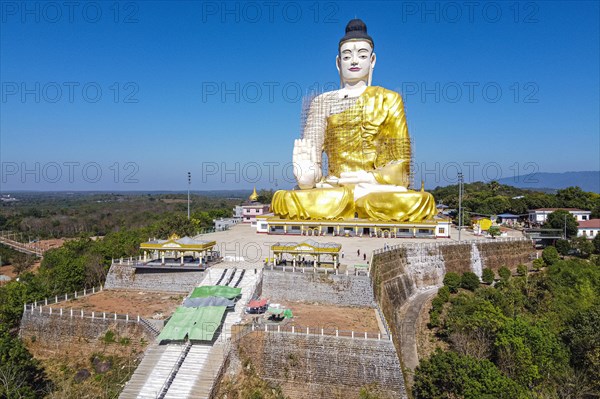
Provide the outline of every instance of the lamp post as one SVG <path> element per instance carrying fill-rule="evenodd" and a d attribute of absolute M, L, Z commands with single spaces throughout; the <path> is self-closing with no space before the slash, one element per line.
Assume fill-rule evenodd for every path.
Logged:
<path fill-rule="evenodd" d="M 187 172 L 188 181 L 187 200 L 187 219 L 190 220 L 190 194 L 191 176 L 191 172 Z"/>
<path fill-rule="evenodd" d="M 463 186 L 463 175 L 462 173 L 458 173 L 459 203 L 459 216 L 458 237 L 458 241 L 461 242 L 461 234 L 463 222 L 462 198 Z"/>

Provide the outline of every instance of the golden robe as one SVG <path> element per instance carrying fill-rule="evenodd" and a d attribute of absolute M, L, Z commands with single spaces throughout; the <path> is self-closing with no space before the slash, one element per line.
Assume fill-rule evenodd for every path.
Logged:
<path fill-rule="evenodd" d="M 357 99 L 355 103 L 341 112 L 323 116 L 326 120 L 324 136 L 318 143 L 322 143 L 322 151 L 326 154 L 328 162 L 328 176 L 339 176 L 343 172 L 366 171 L 372 173 L 376 181 L 381 185 L 407 187 L 410 180 L 410 167 L 411 149 L 402 98 L 398 93 L 377 86 L 369 86 Z M 272 202 L 272 209 L 275 215 L 288 219 L 351 219 L 356 216 L 377 221 L 394 221 L 413 222 L 431 218 L 437 213 L 433 196 L 423 191 L 404 191 L 400 187 L 397 191 L 371 192 L 354 200 L 354 184 L 331 188 L 317 188 L 301 190 L 280 190 L 275 193 Z M 311 108 L 320 106 L 313 101 Z"/>

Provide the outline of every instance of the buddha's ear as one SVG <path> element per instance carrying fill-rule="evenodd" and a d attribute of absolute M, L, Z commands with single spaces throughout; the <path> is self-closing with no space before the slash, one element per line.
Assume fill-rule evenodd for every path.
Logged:
<path fill-rule="evenodd" d="M 371 63 L 368 77 L 367 86 L 371 86 L 372 84 L 372 79 L 373 71 L 375 66 L 376 60 L 376 54 L 374 53 L 372 53 L 371 58 Z"/>
<path fill-rule="evenodd" d="M 336 66 L 339 74 L 340 72 L 341 74 L 341 60 L 339 54 L 336 57 Z"/>

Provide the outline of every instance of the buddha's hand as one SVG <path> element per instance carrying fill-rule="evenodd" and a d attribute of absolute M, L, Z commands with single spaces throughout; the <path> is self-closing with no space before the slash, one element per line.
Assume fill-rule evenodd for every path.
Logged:
<path fill-rule="evenodd" d="M 312 139 L 295 139 L 293 154 L 294 173 L 300 189 L 307 189 L 314 188 L 316 183 L 321 179 L 322 174 L 317 150 Z"/>
<path fill-rule="evenodd" d="M 357 171 L 353 172 L 342 172 L 338 181 L 338 185 L 344 185 L 365 183 L 374 184 L 378 184 L 373 174 L 365 171 Z"/>

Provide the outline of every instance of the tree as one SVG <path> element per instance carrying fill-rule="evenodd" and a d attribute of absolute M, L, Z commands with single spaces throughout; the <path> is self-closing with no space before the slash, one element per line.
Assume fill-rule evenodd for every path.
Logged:
<path fill-rule="evenodd" d="M 494 282 L 495 276 L 495 275 L 492 269 L 488 268 L 484 268 L 482 271 L 482 281 L 488 284 L 492 284 Z"/>
<path fill-rule="evenodd" d="M 512 273 L 505 265 L 498 270 L 498 274 L 502 280 L 506 281 L 507 280 L 512 276 Z"/>
<path fill-rule="evenodd" d="M 493 238 L 500 236 L 501 232 L 499 227 L 497 226 L 491 226 L 488 230 L 488 234 Z"/>
<path fill-rule="evenodd" d="M 592 241 L 593 245 L 594 245 L 595 251 L 598 254 L 600 254 L 600 234 L 597 234 Z"/>
<path fill-rule="evenodd" d="M 451 293 L 456 293 L 461 283 L 461 276 L 457 273 L 453 272 L 449 272 L 444 276 L 443 283 L 446 287 L 447 286 Z"/>
<path fill-rule="evenodd" d="M 0 324 L 0 398 L 12 399 L 13 398 L 29 398 L 33 399 L 43 397 L 49 387 L 49 383 L 42 369 L 38 363 L 27 350 L 19 339 L 14 337 Z"/>
<path fill-rule="evenodd" d="M 528 270 L 527 271 L 527 266 L 524 264 L 519 264 L 517 267 L 517 272 L 520 276 L 524 276 L 526 275 Z"/>
<path fill-rule="evenodd" d="M 566 230 L 567 238 L 573 237 L 577 235 L 578 229 L 578 223 L 575 217 L 567 211 L 563 210 L 557 210 L 548 215 L 543 227 L 546 228 L 559 229 L 564 232 L 566 225 Z"/>
<path fill-rule="evenodd" d="M 491 362 L 485 359 L 481 360 L 475 359 L 469 356 L 462 356 L 453 352 L 444 352 L 437 348 L 435 353 L 428 359 L 422 361 L 416 370 L 413 388 L 413 395 L 415 399 L 437 399 L 453 397 L 461 397 L 466 399 L 485 398 L 510 398 L 518 399 L 530 397 L 525 390 L 509 378 L 503 375 L 501 371 Z"/>
<path fill-rule="evenodd" d="M 12 258 L 12 265 L 15 272 L 18 275 L 30 269 L 33 265 L 34 261 L 34 257 L 32 255 L 28 255 L 21 253 L 19 253 Z"/>
<path fill-rule="evenodd" d="M 588 310 L 578 312 L 567 325 L 561 336 L 572 353 L 571 359 L 576 369 L 581 370 L 585 373 L 590 381 L 594 382 L 597 390 L 600 391 L 600 329 L 597 328 L 600 324 L 600 307 L 595 306 Z"/>
<path fill-rule="evenodd" d="M 557 240 L 555 244 L 555 246 L 560 255 L 565 256 L 567 256 L 569 252 L 571 249 L 571 245 L 568 240 Z"/>
<path fill-rule="evenodd" d="M 564 189 L 558 190 L 556 195 L 556 199 L 560 207 L 571 208 L 577 208 L 586 210 L 590 210 L 592 208 L 591 195 L 589 195 L 593 193 L 588 193 L 582 190 L 580 187 L 575 186 L 573 187 L 568 187 Z"/>
<path fill-rule="evenodd" d="M 550 265 L 554 264 L 560 260 L 560 256 L 558 252 L 554 246 L 547 246 L 542 252 L 542 258 L 546 264 Z"/>
<path fill-rule="evenodd" d="M 479 287 L 480 283 L 479 277 L 474 273 L 472 272 L 466 272 L 462 274 L 460 286 L 471 291 L 474 291 Z"/>
<path fill-rule="evenodd" d="M 577 237 L 572 239 L 571 244 L 573 248 L 577 251 L 578 256 L 584 258 L 588 258 L 594 251 L 594 244 L 589 240 L 585 237 Z"/>

